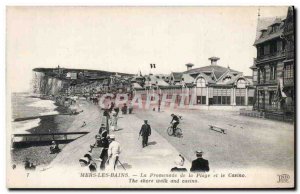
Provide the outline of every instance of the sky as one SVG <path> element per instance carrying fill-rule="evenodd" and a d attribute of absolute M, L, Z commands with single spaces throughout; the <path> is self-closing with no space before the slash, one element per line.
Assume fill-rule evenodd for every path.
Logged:
<path fill-rule="evenodd" d="M 144 74 L 150 73 L 150 63 L 156 63 L 156 69 L 151 73 L 163 73 L 167 74 L 186 70 L 185 64 L 192 63 L 197 67 L 210 65 L 209 57 L 215 56 L 220 58 L 218 65 L 241 71 L 246 75 L 253 75 L 249 67 L 253 65 L 253 59 L 256 55 L 256 50 L 253 45 L 255 38 L 258 15 L 258 8 L 260 8 L 260 17 L 286 16 L 288 7 L 7 7 L 6 24 L 6 47 L 7 85 L 13 93 L 29 90 L 32 77 L 32 69 L 38 67 L 50 67 L 81 68 L 130 73 L 136 74 L 140 71 Z"/>

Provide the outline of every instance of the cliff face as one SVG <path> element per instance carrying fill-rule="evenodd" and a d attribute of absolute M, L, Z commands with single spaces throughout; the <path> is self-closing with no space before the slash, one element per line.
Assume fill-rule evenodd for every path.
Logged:
<path fill-rule="evenodd" d="M 32 91 L 32 92 L 36 94 L 51 95 L 55 95 L 62 91 L 66 85 L 67 84 L 66 81 L 61 80 L 57 78 L 51 77 L 44 74 L 46 73 L 40 72 L 33 72 Z"/>

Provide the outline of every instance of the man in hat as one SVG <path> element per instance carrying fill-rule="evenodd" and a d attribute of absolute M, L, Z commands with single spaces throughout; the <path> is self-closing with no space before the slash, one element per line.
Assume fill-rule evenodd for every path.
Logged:
<path fill-rule="evenodd" d="M 101 147 L 103 148 L 100 155 L 100 159 L 102 160 L 100 165 L 100 169 L 103 170 L 105 169 L 105 165 L 107 160 L 108 160 L 108 155 L 109 141 L 107 136 L 107 132 L 106 130 L 102 132 L 101 137 Z"/>
<path fill-rule="evenodd" d="M 52 141 L 52 145 L 50 147 L 50 154 L 54 154 L 60 152 L 59 144 L 55 141 Z"/>
<path fill-rule="evenodd" d="M 103 131 L 106 130 L 105 124 L 103 123 L 102 123 L 100 128 L 99 129 L 98 134 L 102 134 Z"/>
<path fill-rule="evenodd" d="M 148 138 L 151 134 L 151 129 L 150 125 L 149 125 L 147 120 L 144 120 L 144 124 L 143 124 L 139 133 L 140 136 L 142 136 L 142 144 L 143 148 L 148 145 Z"/>
<path fill-rule="evenodd" d="M 105 129 L 105 126 L 106 128 L 106 129 L 108 132 L 109 134 L 109 121 L 110 117 L 109 110 L 107 109 L 105 109 L 103 113 L 103 117 L 105 121 L 106 125 L 106 126 L 103 124 Z M 100 130 L 99 133 L 100 134 L 101 134 Z"/>
<path fill-rule="evenodd" d="M 179 117 L 172 113 L 171 115 L 172 119 L 170 123 L 171 125 L 173 122 L 173 127 L 172 125 L 173 131 L 173 135 L 175 135 L 175 131 L 176 131 L 178 124 L 179 126 L 180 120 L 179 122 Z"/>
<path fill-rule="evenodd" d="M 192 160 L 192 165 L 190 171 L 193 172 L 208 172 L 209 170 L 209 164 L 208 160 L 202 158 L 203 152 L 201 151 L 196 151 L 196 155 L 197 159 L 196 158 L 193 162 Z"/>
<path fill-rule="evenodd" d="M 109 145 L 108 150 L 108 169 L 112 171 L 115 170 L 116 165 L 119 159 L 119 156 L 121 152 L 121 150 L 119 142 L 115 141 L 115 137 L 113 134 L 109 136 L 109 138 L 111 142 Z"/>

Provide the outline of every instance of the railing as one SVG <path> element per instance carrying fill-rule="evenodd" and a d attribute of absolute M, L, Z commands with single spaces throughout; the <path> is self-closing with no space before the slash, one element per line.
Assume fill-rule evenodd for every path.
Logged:
<path fill-rule="evenodd" d="M 276 106 L 277 105 L 272 105 L 260 103 L 258 109 L 258 110 L 262 111 L 271 112 L 283 112 L 285 113 L 294 112 L 295 107 L 294 106 L 293 104 L 289 105 L 285 105 L 285 104 L 280 107 Z"/>
<path fill-rule="evenodd" d="M 264 118 L 264 112 L 260 112 L 252 110 L 240 109 L 240 115 L 245 116 L 260 118 Z"/>
<path fill-rule="evenodd" d="M 252 110 L 240 109 L 240 115 L 245 116 L 260 118 L 270 119 L 275 120 L 291 122 L 294 121 L 294 113 L 292 112 L 273 111 L 264 111 Z"/>
<path fill-rule="evenodd" d="M 285 51 L 283 50 L 281 51 L 279 51 L 264 55 L 260 56 L 257 57 L 257 60 L 265 60 L 274 58 L 281 57 L 285 56 Z"/>
<path fill-rule="evenodd" d="M 29 144 L 29 145 L 36 144 L 48 144 L 52 142 L 52 141 L 56 141 L 59 143 L 63 143 L 72 141 L 82 136 L 87 134 L 89 132 L 64 132 L 62 133 L 47 133 L 27 134 L 12 134 L 12 139 L 11 137 L 12 145 L 13 147 L 17 147 L 18 145 Z"/>

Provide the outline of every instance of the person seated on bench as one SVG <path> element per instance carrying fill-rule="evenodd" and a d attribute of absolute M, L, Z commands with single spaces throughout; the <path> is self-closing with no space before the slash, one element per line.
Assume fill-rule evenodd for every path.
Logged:
<path fill-rule="evenodd" d="M 35 166 L 32 162 L 31 163 L 27 157 L 24 162 L 24 166 L 25 170 L 35 170 L 36 168 L 36 164 Z"/>
<path fill-rule="evenodd" d="M 52 145 L 50 147 L 50 154 L 55 154 L 60 152 L 59 144 L 55 141 L 52 141 Z"/>
<path fill-rule="evenodd" d="M 94 144 L 90 145 L 91 150 L 88 152 L 92 152 L 92 149 L 96 147 L 105 147 L 107 146 L 108 148 L 109 143 L 107 137 L 107 130 L 103 130 L 101 134 L 102 135 L 98 134 L 95 136 L 96 142 Z"/>

